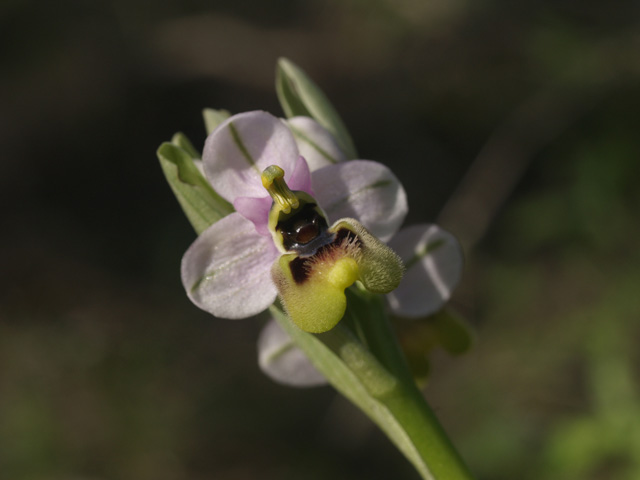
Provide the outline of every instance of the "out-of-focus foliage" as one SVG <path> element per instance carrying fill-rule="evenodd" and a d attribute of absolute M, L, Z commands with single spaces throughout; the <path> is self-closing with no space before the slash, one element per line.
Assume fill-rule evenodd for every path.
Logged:
<path fill-rule="evenodd" d="M 179 281 L 179 257 L 195 237 L 159 170 L 154 149 L 181 127 L 200 151 L 205 135 L 200 114 L 203 107 L 242 111 L 259 108 L 279 113 L 274 84 L 276 59 L 284 55 L 303 67 L 329 97 L 352 134 L 361 156 L 389 163 L 408 191 L 412 223 L 438 220 L 467 244 L 465 282 L 454 304 L 478 332 L 471 354 L 453 359 L 443 354 L 432 361 L 427 396 L 480 479 L 628 480 L 640 477 L 639 304 L 636 291 L 640 281 L 639 237 L 640 93 L 639 21 L 636 2 L 556 1 L 491 2 L 441 1 L 262 1 L 40 2 L 14 0 L 0 4 L 0 146 L 2 154 L 0 240 L 0 476 L 17 480 L 85 478 L 348 479 L 415 478 L 411 468 L 368 423 L 326 389 L 303 391 L 276 386 L 258 372 L 254 345 L 262 321 L 230 322 L 210 318 L 188 303 Z"/>
<path fill-rule="evenodd" d="M 464 449 L 487 478 L 632 479 L 640 476 L 640 399 L 637 339 L 640 334 L 640 302 L 635 292 L 640 281 L 640 254 L 634 245 L 640 236 L 640 225 L 632 220 L 640 205 L 640 193 L 634 184 L 640 173 L 640 149 L 633 129 L 621 126 L 613 131 L 604 130 L 585 137 L 572 138 L 569 146 L 551 153 L 534 168 L 546 177 L 545 188 L 528 188 L 507 208 L 487 243 L 492 245 L 481 259 L 486 283 L 478 298 L 487 321 L 481 341 L 487 344 L 468 388 L 478 389 L 476 426 L 467 432 Z M 499 389 L 500 399 L 479 391 Z M 521 471 L 524 464 L 535 466 Z"/>

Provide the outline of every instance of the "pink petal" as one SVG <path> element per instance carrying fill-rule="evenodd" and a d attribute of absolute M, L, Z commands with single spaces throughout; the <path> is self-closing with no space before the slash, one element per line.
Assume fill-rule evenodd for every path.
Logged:
<path fill-rule="evenodd" d="M 264 373 L 275 381 L 282 384 L 299 387 L 309 387 L 327 384 L 325 377 L 316 370 L 302 350 L 297 347 L 275 320 L 271 319 L 263 329 L 258 340 L 258 354 L 259 366 Z"/>
<path fill-rule="evenodd" d="M 454 289 L 460 281 L 464 261 L 461 248 L 456 238 L 436 225 L 429 225 L 424 224 L 410 227 L 402 230 L 389 242 L 389 246 L 402 258 L 407 269 L 398 288 L 386 296 L 392 311 L 398 315 L 408 317 L 422 317 L 438 311 L 451 296 Z"/>
<path fill-rule="evenodd" d="M 354 218 L 364 225 L 371 233 L 383 241 L 389 240 L 399 228 L 409 210 L 405 192 L 399 181 L 387 167 L 377 162 L 362 160 L 353 160 L 321 168 L 312 173 L 312 185 L 320 205 L 332 221 L 345 217 Z"/>
<path fill-rule="evenodd" d="M 268 226 L 268 218 L 272 203 L 272 198 L 268 196 L 263 198 L 237 197 L 233 204 L 236 211 L 244 217 L 253 223 L 258 234 L 272 238 Z"/>
<path fill-rule="evenodd" d="M 288 183 L 289 189 L 294 190 L 303 191 L 313 196 L 310 171 L 306 160 L 301 156 L 299 156 L 294 169 Z"/>
<path fill-rule="evenodd" d="M 292 133 L 281 121 L 267 112 L 253 111 L 232 116 L 220 125 L 206 140 L 203 155 L 205 173 L 213 188 L 224 198 L 233 203 L 237 197 L 248 197 L 261 198 L 266 195 L 261 182 L 261 172 L 270 165 L 278 165 L 284 170 L 286 182 L 291 177 L 298 161 L 298 149 Z"/>
<path fill-rule="evenodd" d="M 301 155 L 305 158 L 311 171 L 346 160 L 346 156 L 339 147 L 335 139 L 331 133 L 317 122 L 309 117 L 300 116 L 291 118 L 286 121 L 294 135 L 296 141 Z"/>
<path fill-rule="evenodd" d="M 271 279 L 270 268 L 278 254 L 271 238 L 258 235 L 253 224 L 238 213 L 233 213 L 215 223 L 201 234 L 189 248 L 183 257 L 181 271 L 183 284 L 190 299 L 199 307 L 218 317 L 236 319 L 252 316 L 266 309 L 276 298 L 276 289 Z"/>

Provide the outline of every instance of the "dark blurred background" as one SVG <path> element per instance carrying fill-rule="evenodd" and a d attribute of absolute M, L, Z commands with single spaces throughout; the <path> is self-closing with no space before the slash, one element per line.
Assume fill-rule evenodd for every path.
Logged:
<path fill-rule="evenodd" d="M 158 168 L 155 149 L 180 129 L 200 147 L 205 139 L 201 108 L 225 108 L 233 112 L 262 108 L 281 115 L 273 87 L 276 58 L 286 56 L 304 68 L 328 94 L 350 129 L 362 158 L 376 159 L 392 167 L 408 191 L 411 210 L 407 223 L 438 221 L 463 240 L 467 258 L 466 276 L 453 304 L 477 330 L 474 351 L 458 359 L 436 354 L 427 397 L 479 479 L 640 479 L 639 229 L 640 131 L 640 4 L 636 1 L 577 1 L 365 0 L 210 1 L 186 0 L 105 2 L 4 0 L 0 5 L 0 199 L 0 479 L 417 479 L 417 475 L 381 434 L 329 388 L 298 390 L 275 385 L 259 372 L 254 344 L 264 318 L 235 322 L 211 318 L 188 302 L 178 277 L 181 255 L 195 237 Z"/>

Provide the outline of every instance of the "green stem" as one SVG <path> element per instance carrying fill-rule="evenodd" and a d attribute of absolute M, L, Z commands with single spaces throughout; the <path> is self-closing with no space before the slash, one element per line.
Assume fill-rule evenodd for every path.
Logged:
<path fill-rule="evenodd" d="M 381 400 L 405 429 L 417 447 L 420 455 L 428 466 L 435 479 L 470 479 L 472 476 L 431 409 L 415 382 L 387 315 L 384 304 L 381 297 L 362 290 L 355 290 L 349 297 L 350 305 L 360 324 L 370 349 L 393 374 L 400 382 L 396 392 Z"/>
<path fill-rule="evenodd" d="M 380 324 L 379 319 L 368 318 L 371 328 L 365 328 L 368 340 L 376 345 L 378 351 L 384 352 L 382 358 L 374 356 L 356 337 L 340 325 L 328 332 L 319 336 L 322 341 L 344 361 L 360 380 L 369 393 L 384 406 L 406 434 L 408 442 L 413 448 L 407 449 L 407 444 L 394 442 L 414 465 L 424 479 L 443 480 L 467 480 L 473 478 L 411 377 L 405 361 L 387 322 Z"/>
<path fill-rule="evenodd" d="M 472 476 L 421 393 L 417 389 L 414 385 L 403 384 L 395 393 L 381 400 L 396 419 L 404 428 L 430 472 L 431 478 L 444 480 L 465 479 L 471 479 Z"/>
<path fill-rule="evenodd" d="M 330 331 L 319 335 L 311 335 L 296 328 L 280 310 L 272 309 L 275 318 L 335 388 L 365 412 L 385 433 L 414 466 L 424 480 L 470 480 L 472 477 L 413 380 L 379 298 L 357 293 L 349 295 L 349 316 Z M 353 332 L 352 326 L 363 338 Z"/>

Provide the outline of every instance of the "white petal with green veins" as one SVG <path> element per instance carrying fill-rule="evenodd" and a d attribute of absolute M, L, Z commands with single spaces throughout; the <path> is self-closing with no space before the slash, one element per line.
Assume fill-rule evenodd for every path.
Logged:
<path fill-rule="evenodd" d="M 460 280 L 463 266 L 463 257 L 461 248 L 456 238 L 436 225 L 417 225 L 402 230 L 388 243 L 402 258 L 407 268 L 405 275 L 399 287 L 387 297 L 390 307 L 395 314 L 408 317 L 419 317 L 428 315 L 440 309 L 451 296 L 453 290 Z"/>
<path fill-rule="evenodd" d="M 207 138 L 203 153 L 203 161 L 207 177 L 216 191 L 231 203 L 238 197 L 264 197 L 265 193 L 261 180 L 262 171 L 270 165 L 276 164 L 284 170 L 286 181 L 291 177 L 298 161 L 298 149 L 292 133 L 280 120 L 266 112 L 254 111 L 235 115 L 224 122 Z"/>
<path fill-rule="evenodd" d="M 181 270 L 183 284 L 190 299 L 199 307 L 218 317 L 235 319 L 248 317 L 259 313 L 272 304 L 276 296 L 276 289 L 270 279 L 270 268 L 277 254 L 271 238 L 258 235 L 253 224 L 238 213 L 233 213 L 214 224 L 202 233 L 189 248 L 183 257 Z"/>
<path fill-rule="evenodd" d="M 326 129 L 310 117 L 299 116 L 288 119 L 287 123 L 295 138 L 301 155 L 305 158 L 311 171 L 346 160 L 346 157 L 340 148 L 335 139 Z"/>
<path fill-rule="evenodd" d="M 313 172 L 312 177 L 313 190 L 320 205 L 332 221 L 342 217 L 356 218 L 375 236 L 384 241 L 390 239 L 398 230 L 408 211 L 407 197 L 403 187 L 393 173 L 385 166 L 377 162 L 362 160 L 353 160 L 325 167 Z"/>

